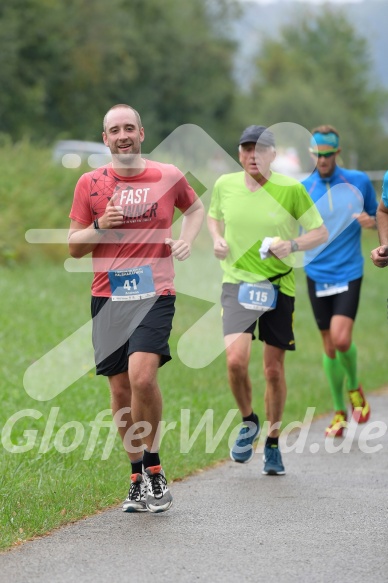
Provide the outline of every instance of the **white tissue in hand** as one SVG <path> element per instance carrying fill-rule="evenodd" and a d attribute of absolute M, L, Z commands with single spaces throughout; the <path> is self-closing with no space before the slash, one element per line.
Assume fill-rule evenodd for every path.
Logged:
<path fill-rule="evenodd" d="M 259 250 L 260 255 L 261 259 L 265 259 L 270 257 L 271 255 L 270 250 L 271 244 L 278 242 L 280 239 L 280 237 L 265 237 Z"/>

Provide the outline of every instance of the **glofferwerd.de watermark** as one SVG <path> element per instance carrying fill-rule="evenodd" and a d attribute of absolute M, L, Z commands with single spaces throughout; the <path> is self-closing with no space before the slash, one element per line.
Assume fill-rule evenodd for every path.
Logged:
<path fill-rule="evenodd" d="M 110 409 L 105 409 L 97 413 L 94 419 L 85 425 L 78 420 L 69 421 L 58 427 L 59 407 L 51 407 L 46 421 L 42 412 L 31 408 L 18 411 L 8 418 L 2 429 L 1 440 L 4 449 L 13 454 L 21 454 L 35 449 L 37 454 L 44 454 L 53 449 L 62 454 L 67 454 L 79 448 L 83 448 L 83 460 L 89 460 L 94 454 L 101 455 L 101 460 L 108 460 L 113 450 L 119 427 L 125 427 L 126 421 L 122 418 L 130 412 L 130 407 L 120 409 L 113 417 Z M 281 424 L 271 427 L 267 421 L 263 423 L 262 430 L 256 448 L 256 453 L 262 450 L 264 439 L 271 429 L 279 429 L 282 452 L 316 453 L 323 447 L 327 453 L 348 453 L 356 446 L 364 453 L 376 453 L 384 447 L 379 440 L 387 433 L 387 424 L 382 421 L 373 421 L 360 428 L 355 421 L 350 421 L 345 436 L 341 439 L 326 438 L 322 443 L 311 443 L 309 436 L 315 408 L 308 407 L 303 421 L 295 421 L 282 428 Z M 233 445 L 241 424 L 237 409 L 229 409 L 221 423 L 216 424 L 213 409 L 206 409 L 199 421 L 193 422 L 191 409 L 181 409 L 179 421 L 161 421 L 154 437 L 154 444 L 160 445 L 168 432 L 175 432 L 177 448 L 181 454 L 189 454 L 195 443 L 200 439 L 200 443 L 206 453 L 213 453 L 226 436 L 229 448 Z M 140 454 L 145 447 L 139 443 L 152 434 L 152 425 L 146 421 L 132 425 L 125 434 L 124 447 L 129 453 Z M 43 429 L 23 428 L 29 421 L 41 419 L 46 422 Z"/>

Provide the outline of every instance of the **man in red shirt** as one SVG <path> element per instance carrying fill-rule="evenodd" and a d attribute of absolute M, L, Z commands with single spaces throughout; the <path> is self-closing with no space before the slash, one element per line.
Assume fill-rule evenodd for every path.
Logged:
<path fill-rule="evenodd" d="M 167 510 L 173 503 L 159 456 L 159 427 L 162 411 L 162 398 L 157 380 L 157 369 L 171 359 L 168 343 L 174 312 L 175 299 L 173 258 L 182 261 L 189 257 L 192 243 L 199 231 L 203 221 L 204 212 L 202 203 L 183 175 L 175 166 L 151 161 L 141 157 L 141 144 L 144 139 L 144 132 L 138 112 L 128 105 L 120 104 L 112 107 L 104 117 L 102 139 L 113 155 L 111 163 L 81 176 L 76 186 L 70 215 L 69 246 L 70 254 L 77 259 L 92 253 L 94 275 L 92 289 L 93 342 L 97 373 L 108 377 L 111 392 L 112 412 L 132 467 L 130 492 L 122 507 L 125 512 L 151 511 L 160 512 Z M 174 240 L 170 237 L 175 207 L 184 214 L 179 240 Z"/>

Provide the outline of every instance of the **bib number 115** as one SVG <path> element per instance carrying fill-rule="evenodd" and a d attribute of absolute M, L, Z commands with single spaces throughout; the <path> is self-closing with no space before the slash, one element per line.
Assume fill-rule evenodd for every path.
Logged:
<path fill-rule="evenodd" d="M 251 289 L 253 290 L 249 290 L 249 297 L 251 301 L 261 302 L 265 303 L 268 299 L 268 292 L 259 290 L 258 291 Z"/>

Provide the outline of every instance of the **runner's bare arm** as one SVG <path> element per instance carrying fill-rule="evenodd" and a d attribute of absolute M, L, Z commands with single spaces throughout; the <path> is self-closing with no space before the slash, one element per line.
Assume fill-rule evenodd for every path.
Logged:
<path fill-rule="evenodd" d="M 371 251 L 371 258 L 374 264 L 378 267 L 382 268 L 388 266 L 388 209 L 381 200 L 376 215 L 377 220 L 377 224 L 380 246 L 376 248 Z"/>
<path fill-rule="evenodd" d="M 204 206 L 200 199 L 197 199 L 184 214 L 182 224 L 180 235 L 178 240 L 174 240 L 169 238 L 165 240 L 166 244 L 170 245 L 172 254 L 177 260 L 182 261 L 188 258 L 191 253 L 191 247 L 200 230 L 204 217 Z"/>
<path fill-rule="evenodd" d="M 98 231 L 95 227 L 94 223 L 87 225 L 71 220 L 68 237 L 68 242 L 70 255 L 75 258 L 81 258 L 93 251 L 96 246 L 101 242 L 101 230 L 112 229 L 120 226 L 124 222 L 122 206 L 115 206 L 115 195 L 108 203 L 104 214 L 98 220 Z"/>
<path fill-rule="evenodd" d="M 222 260 L 226 258 L 229 252 L 229 248 L 227 243 L 223 237 L 224 231 L 224 222 L 213 218 L 208 215 L 207 220 L 208 229 L 213 239 L 214 245 L 214 251 L 215 257 Z"/>
<path fill-rule="evenodd" d="M 319 228 L 313 229 L 294 239 L 298 246 L 298 251 L 304 251 L 312 249 L 328 240 L 328 233 L 327 228 L 322 224 Z M 274 255 L 280 259 L 287 257 L 292 252 L 291 247 L 291 241 L 280 240 L 274 244 L 271 244 L 270 250 Z"/>

